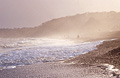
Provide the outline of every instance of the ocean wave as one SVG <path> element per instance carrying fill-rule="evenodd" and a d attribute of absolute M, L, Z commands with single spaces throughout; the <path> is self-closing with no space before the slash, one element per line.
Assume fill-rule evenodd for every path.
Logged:
<path fill-rule="evenodd" d="M 0 53 L 0 65 L 1 67 L 8 66 L 26 65 L 32 64 L 40 62 L 47 62 L 52 61 L 61 60 L 73 57 L 77 55 L 84 54 L 88 52 L 96 49 L 96 45 L 98 45 L 102 43 L 103 41 L 104 40 L 92 42 L 77 43 L 77 44 L 72 42 L 72 41 L 63 40 L 47 39 L 18 39 L 15 41 L 13 40 L 15 44 L 13 45 L 11 45 L 8 43 L 9 46 L 6 47 L 12 48 L 14 48 L 4 53 Z M 7 44 L 7 42 L 5 43 Z"/>

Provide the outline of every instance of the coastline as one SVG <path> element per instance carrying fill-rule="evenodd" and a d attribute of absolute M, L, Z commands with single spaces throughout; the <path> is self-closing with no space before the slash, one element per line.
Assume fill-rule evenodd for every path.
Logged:
<path fill-rule="evenodd" d="M 115 76 L 118 75 L 120 75 L 120 62 L 119 64 L 120 56 L 119 58 L 120 52 L 120 39 L 115 39 L 117 40 L 114 40 L 110 41 L 112 40 L 105 41 L 101 44 L 97 46 L 97 49 L 95 50 L 82 55 L 77 56 L 73 58 L 65 60 L 66 63 L 68 63 L 72 62 L 77 64 L 81 64 L 94 65 L 103 69 L 103 67 L 106 72 L 106 69 L 108 73 L 110 72 L 112 76 L 115 74 Z"/>
<path fill-rule="evenodd" d="M 103 44 L 98 45 L 96 50 L 90 52 L 82 55 L 77 56 L 73 58 L 64 60 L 64 61 L 51 62 L 41 63 L 31 65 L 21 66 L 17 66 L 17 68 L 12 69 L 8 69 L 0 70 L 0 78 L 111 78 L 116 77 L 118 73 L 115 72 L 115 76 L 112 75 L 114 75 L 113 72 L 105 70 L 113 65 L 116 67 L 112 69 L 118 69 L 119 67 L 119 58 L 117 61 L 116 56 L 118 59 L 117 54 L 115 55 L 112 54 L 114 51 L 118 53 L 119 53 L 120 40 L 118 38 L 117 40 L 107 41 L 103 42 Z"/>
<path fill-rule="evenodd" d="M 105 41 L 101 44 L 97 46 L 96 45 L 97 49 L 95 50 L 82 55 L 79 55 L 73 58 L 65 60 L 65 62 L 70 62 L 83 63 L 90 64 L 94 64 L 98 63 L 96 64 L 107 63 L 112 64 L 116 66 L 118 69 L 119 67 L 119 63 L 118 65 L 119 62 L 118 63 L 114 63 L 113 60 L 114 59 L 114 61 L 119 61 L 113 58 L 115 58 L 115 55 L 118 59 L 120 57 L 117 57 L 117 53 L 118 55 L 120 51 L 119 46 L 120 48 L 120 39 L 116 39 L 118 40 L 111 40 Z"/>

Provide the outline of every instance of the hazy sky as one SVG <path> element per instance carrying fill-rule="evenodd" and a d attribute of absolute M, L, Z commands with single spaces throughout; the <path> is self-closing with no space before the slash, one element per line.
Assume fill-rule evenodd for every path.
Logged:
<path fill-rule="evenodd" d="M 105 11 L 115 11 L 119 12 L 120 10 L 120 0 L 0 0 L 0 28 L 4 28 L 9 27 L 9 28 L 20 27 L 26 27 L 35 26 L 39 25 L 44 22 L 52 19 L 66 16 L 73 15 L 80 13 L 89 12 L 95 12 L 100 11 L 98 12 Z"/>

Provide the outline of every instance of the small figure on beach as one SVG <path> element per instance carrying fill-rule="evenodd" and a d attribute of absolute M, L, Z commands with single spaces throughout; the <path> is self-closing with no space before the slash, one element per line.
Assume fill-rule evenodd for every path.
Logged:
<path fill-rule="evenodd" d="M 77 35 L 77 39 L 79 39 L 79 35 Z"/>

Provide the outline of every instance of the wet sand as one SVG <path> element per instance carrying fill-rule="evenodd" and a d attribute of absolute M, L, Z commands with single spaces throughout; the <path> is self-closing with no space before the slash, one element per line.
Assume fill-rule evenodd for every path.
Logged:
<path fill-rule="evenodd" d="M 0 73 L 0 78 L 109 78 L 109 76 L 102 73 L 106 72 L 105 71 L 95 66 L 85 65 L 81 65 L 65 63 L 57 62 L 55 63 L 42 63 L 31 65 L 20 67 L 18 67 L 14 69 L 9 69 L 1 70 Z"/>

